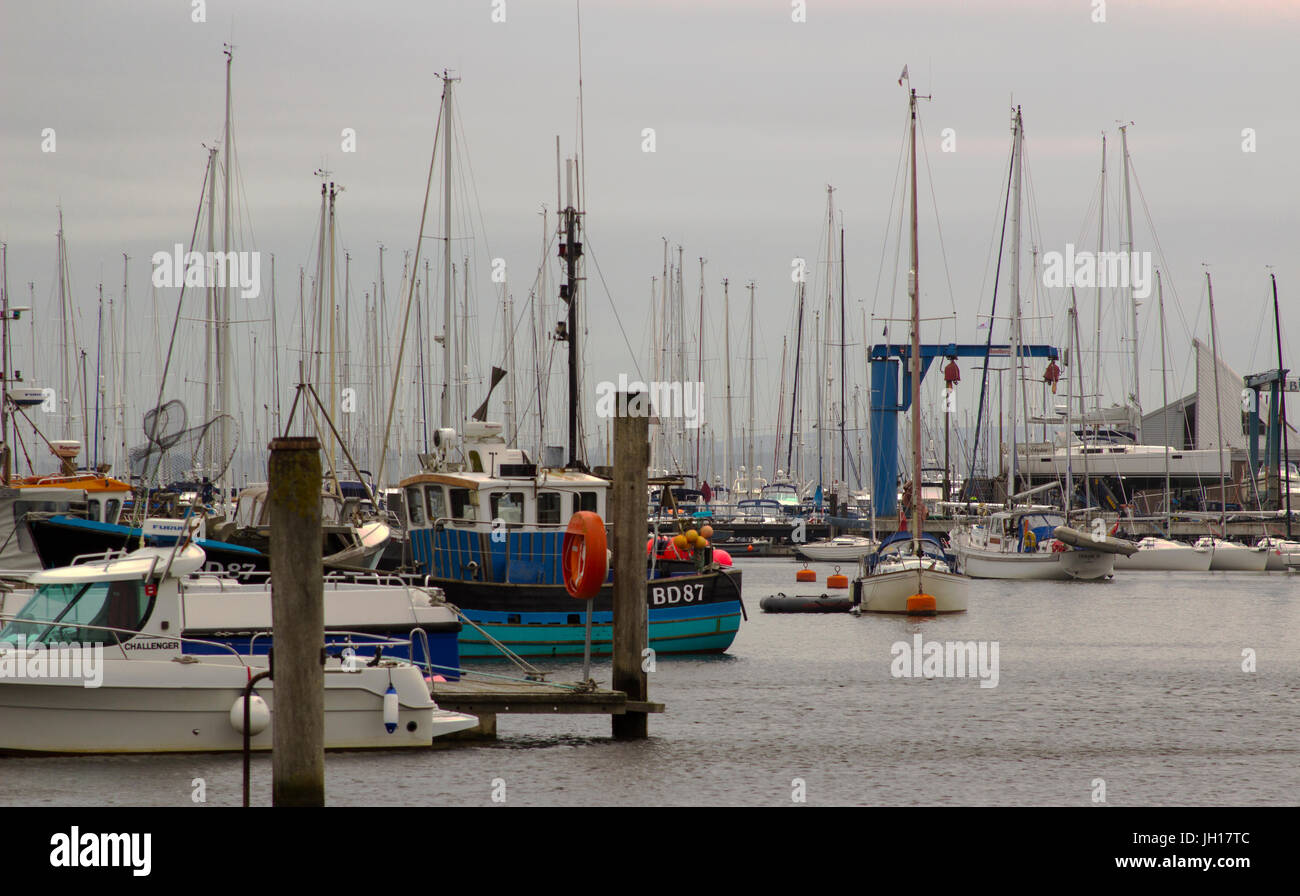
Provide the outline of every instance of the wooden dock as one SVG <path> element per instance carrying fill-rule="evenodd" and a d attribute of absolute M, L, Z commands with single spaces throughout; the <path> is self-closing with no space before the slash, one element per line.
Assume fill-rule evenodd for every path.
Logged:
<path fill-rule="evenodd" d="M 479 718 L 479 726 L 438 739 L 443 740 L 471 740 L 494 739 L 497 735 L 497 715 L 502 714 L 599 714 L 618 716 L 628 713 L 663 713 L 666 707 L 662 703 L 629 700 L 625 692 L 605 689 L 578 690 L 571 687 L 541 682 L 506 681 L 463 678 L 457 681 L 435 682 L 433 696 L 440 708 L 474 715 Z"/>

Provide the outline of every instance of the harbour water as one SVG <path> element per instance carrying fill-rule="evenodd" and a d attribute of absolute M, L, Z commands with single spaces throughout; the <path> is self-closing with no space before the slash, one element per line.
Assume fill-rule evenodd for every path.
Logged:
<path fill-rule="evenodd" d="M 931 619 L 762 614 L 760 597 L 814 587 L 793 583 L 797 564 L 784 558 L 744 562 L 747 620 L 727 656 L 658 659 L 650 678 L 650 698 L 667 704 L 667 713 L 650 717 L 651 738 L 643 742 L 614 742 L 605 716 L 500 716 L 498 741 L 417 752 L 329 753 L 326 766 L 328 804 L 433 806 L 784 805 L 1293 805 L 1300 801 L 1300 619 L 1294 574 L 1132 573 L 1099 583 L 972 582 L 969 613 Z M 240 757 L 205 754 L 156 757 L 0 757 L 0 802 L 9 805 L 239 805 L 241 798 Z M 898 677 L 895 644 L 912 645 L 918 633 L 924 642 L 976 642 L 997 650 L 997 687 L 981 687 L 978 677 Z M 253 760 L 253 803 L 270 804 L 270 758 Z M 580 678 L 581 664 L 567 661 L 543 665 L 557 682 Z M 833 564 L 816 564 L 819 592 Z M 608 684 L 608 662 L 595 666 L 594 676 Z"/>

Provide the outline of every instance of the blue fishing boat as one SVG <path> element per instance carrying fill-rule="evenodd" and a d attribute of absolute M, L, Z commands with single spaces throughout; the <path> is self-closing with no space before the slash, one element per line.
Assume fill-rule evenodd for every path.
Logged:
<path fill-rule="evenodd" d="M 439 587 L 473 624 L 461 631 L 461 658 L 502 657 L 498 642 L 520 656 L 582 656 L 584 647 L 586 604 L 569 596 L 562 579 L 561 548 L 568 519 L 580 510 L 606 517 L 609 480 L 576 469 L 539 469 L 522 450 L 508 448 L 496 422 L 470 422 L 463 451 L 470 469 L 424 471 L 401 481 L 413 570 L 420 580 Z M 722 653 L 731 646 L 743 616 L 740 571 L 711 564 L 705 566 L 647 558 L 646 590 L 649 645 L 657 654 Z M 593 601 L 592 655 L 609 655 L 612 650 L 612 574 Z"/>

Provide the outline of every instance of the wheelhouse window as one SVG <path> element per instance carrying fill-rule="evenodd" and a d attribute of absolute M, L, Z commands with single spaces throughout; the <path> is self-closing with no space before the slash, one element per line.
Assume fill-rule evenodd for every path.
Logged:
<path fill-rule="evenodd" d="M 598 493 L 593 491 L 583 491 L 575 494 L 575 512 L 583 511 L 594 512 L 599 512 L 598 507 Z"/>
<path fill-rule="evenodd" d="M 70 504 L 62 502 L 15 500 L 13 504 L 13 510 L 15 527 L 20 523 L 25 515 L 32 512 L 67 513 L 71 508 Z"/>
<path fill-rule="evenodd" d="M 451 512 L 451 517 L 455 519 L 473 520 L 477 518 L 476 507 L 470 503 L 470 490 L 463 488 L 450 488 L 449 492 Z"/>
<path fill-rule="evenodd" d="M 425 486 L 426 509 L 430 522 L 446 517 L 446 504 L 442 485 L 437 485 Z"/>
<path fill-rule="evenodd" d="M 101 512 L 101 502 L 97 499 L 91 499 L 87 501 L 88 511 L 88 518 L 97 521 L 102 521 Z"/>
<path fill-rule="evenodd" d="M 41 586 L 16 615 L 16 619 L 0 630 L 0 642 L 9 644 L 54 643 L 111 644 L 127 639 L 142 626 L 151 603 L 140 579 L 86 583 L 50 584 Z"/>
<path fill-rule="evenodd" d="M 537 494 L 537 524 L 558 524 L 562 522 L 561 493 L 557 492 L 544 491 Z"/>
<path fill-rule="evenodd" d="M 524 494 L 520 492 L 501 492 L 492 494 L 490 498 L 491 513 L 493 519 L 500 519 L 507 523 L 523 524 L 524 520 Z"/>
<path fill-rule="evenodd" d="M 104 521 L 111 524 L 117 522 L 120 514 L 121 502 L 119 499 L 109 499 L 106 503 L 106 508 Z"/>
<path fill-rule="evenodd" d="M 409 516 L 409 525 L 414 526 L 418 526 L 423 525 L 425 521 L 424 514 L 424 504 L 421 497 L 419 486 L 412 486 L 407 488 L 407 495 L 406 504 Z"/>

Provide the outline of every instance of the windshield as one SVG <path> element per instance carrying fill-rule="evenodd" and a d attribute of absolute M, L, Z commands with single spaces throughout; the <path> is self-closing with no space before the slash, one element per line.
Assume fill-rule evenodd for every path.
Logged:
<path fill-rule="evenodd" d="M 130 632 L 138 631 L 148 611 L 150 602 L 140 579 L 104 582 L 42 585 L 15 616 L 23 621 L 12 621 L 0 631 L 0 643 L 116 643 L 118 639 L 127 640 L 131 635 L 119 632 L 115 635 L 110 629 L 124 629 Z"/>

